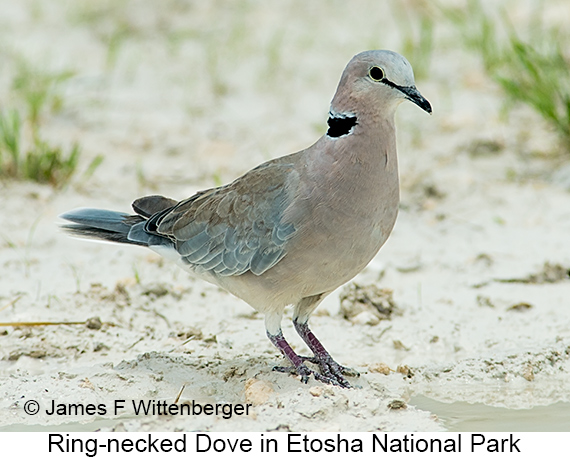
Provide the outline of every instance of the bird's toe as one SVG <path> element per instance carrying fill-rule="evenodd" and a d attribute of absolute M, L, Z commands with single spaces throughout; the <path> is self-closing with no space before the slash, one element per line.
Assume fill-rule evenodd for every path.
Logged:
<path fill-rule="evenodd" d="M 329 369 L 326 365 L 324 367 L 319 364 L 321 368 L 321 373 L 318 372 L 309 368 L 303 363 L 297 367 L 289 366 L 277 366 L 273 367 L 273 371 L 298 375 L 301 377 L 301 382 L 306 384 L 312 375 L 317 381 L 323 382 L 323 383 L 345 388 L 353 388 L 350 384 L 340 373 L 336 374 Z"/>

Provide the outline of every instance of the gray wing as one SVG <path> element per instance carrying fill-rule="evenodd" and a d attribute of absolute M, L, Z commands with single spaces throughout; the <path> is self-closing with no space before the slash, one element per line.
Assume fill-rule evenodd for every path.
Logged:
<path fill-rule="evenodd" d="M 201 192 L 171 208 L 150 218 L 145 227 L 145 231 L 168 237 L 184 261 L 193 266 L 198 273 L 209 271 L 221 276 L 239 275 L 249 271 L 256 275 L 262 274 L 280 261 L 286 254 L 286 243 L 295 233 L 295 225 L 283 221 L 284 212 L 294 200 L 300 177 L 291 164 L 271 161 L 252 170 L 229 185 Z"/>

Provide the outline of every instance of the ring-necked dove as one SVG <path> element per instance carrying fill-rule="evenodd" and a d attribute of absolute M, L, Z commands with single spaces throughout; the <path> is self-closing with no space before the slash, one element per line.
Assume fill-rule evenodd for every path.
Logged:
<path fill-rule="evenodd" d="M 308 320 L 323 298 L 358 274 L 375 256 L 390 234 L 398 213 L 399 191 L 394 116 L 397 105 L 408 99 L 430 114 L 431 106 L 415 87 L 412 67 L 404 57 L 392 51 L 377 50 L 359 53 L 349 62 L 342 75 L 330 108 L 327 132 L 314 144 L 305 150 L 263 163 L 227 185 L 202 191 L 181 202 L 160 196 L 143 197 L 131 204 L 136 215 L 96 209 L 76 209 L 60 216 L 74 223 L 64 226 L 73 235 L 144 246 L 174 261 L 194 275 L 219 286 L 240 298 L 265 315 L 266 332 L 270 340 L 293 365 L 276 370 L 297 373 L 305 383 L 312 374 L 317 380 L 344 387 L 351 387 L 343 375 L 352 373 L 333 359 L 308 327 Z M 302 357 L 295 353 L 282 334 L 281 323 L 284 308 L 289 305 L 294 305 L 293 320 L 295 329 L 313 353 L 313 357 Z M 309 368 L 306 361 L 319 365 L 320 373 Z"/>

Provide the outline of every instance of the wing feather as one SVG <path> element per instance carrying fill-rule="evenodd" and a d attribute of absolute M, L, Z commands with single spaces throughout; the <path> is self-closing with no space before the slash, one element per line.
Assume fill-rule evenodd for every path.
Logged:
<path fill-rule="evenodd" d="M 173 241 L 176 249 L 186 263 L 194 267 L 197 272 L 211 272 L 221 276 L 239 275 L 249 271 L 259 276 L 278 263 L 286 254 L 287 241 L 295 235 L 296 230 L 294 224 L 284 221 L 284 213 L 294 199 L 299 183 L 299 177 L 293 166 L 278 159 L 260 166 L 228 185 L 199 193 L 169 209 L 151 217 L 145 225 L 145 230 L 167 237 Z"/>

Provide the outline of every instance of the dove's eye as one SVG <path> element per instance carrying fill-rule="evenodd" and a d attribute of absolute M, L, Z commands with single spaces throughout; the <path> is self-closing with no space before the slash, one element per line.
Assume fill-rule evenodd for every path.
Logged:
<path fill-rule="evenodd" d="M 377 81 L 381 81 L 384 77 L 384 72 L 380 67 L 374 66 L 369 71 L 369 75 L 372 80 Z"/>

